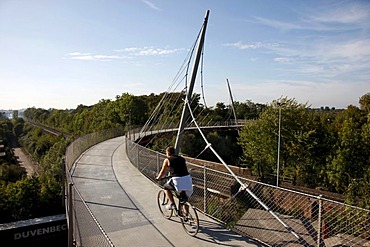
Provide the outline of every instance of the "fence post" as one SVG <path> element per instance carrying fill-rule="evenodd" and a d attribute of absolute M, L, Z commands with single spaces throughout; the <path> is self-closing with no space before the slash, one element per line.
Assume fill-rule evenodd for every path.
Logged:
<path fill-rule="evenodd" d="M 68 247 L 73 247 L 73 230 L 74 226 L 73 219 L 73 198 L 72 193 L 73 187 L 73 183 L 69 183 L 68 190 Z"/>
<path fill-rule="evenodd" d="M 62 180 L 62 192 L 63 194 L 61 200 L 62 198 L 62 205 L 65 209 L 66 192 L 66 167 L 65 156 L 62 158 L 61 165 L 63 171 Z"/>
<path fill-rule="evenodd" d="M 320 247 L 321 246 L 322 230 L 322 198 L 321 200 L 322 196 L 323 195 L 319 195 L 318 198 L 319 202 L 318 213 L 318 222 L 317 239 L 317 247 Z"/>
<path fill-rule="evenodd" d="M 136 145 L 137 149 L 137 169 L 140 170 L 139 167 L 140 167 L 140 163 L 139 159 L 140 155 L 139 156 L 140 150 L 139 152 L 140 146 L 138 145 Z"/>
<path fill-rule="evenodd" d="M 204 162 L 204 176 L 203 180 L 204 184 L 203 183 L 204 189 L 204 213 L 207 214 L 208 212 L 207 194 L 207 172 L 206 165 Z"/>

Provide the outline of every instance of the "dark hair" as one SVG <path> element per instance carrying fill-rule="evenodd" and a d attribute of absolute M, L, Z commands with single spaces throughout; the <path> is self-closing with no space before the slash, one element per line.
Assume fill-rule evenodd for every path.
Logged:
<path fill-rule="evenodd" d="M 170 146 L 166 148 L 166 153 L 167 151 L 169 155 L 171 155 L 175 154 L 175 148 L 172 146 Z"/>

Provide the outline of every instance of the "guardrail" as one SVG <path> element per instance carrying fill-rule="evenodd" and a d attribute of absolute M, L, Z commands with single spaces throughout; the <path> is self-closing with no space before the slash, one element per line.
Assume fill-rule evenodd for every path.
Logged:
<path fill-rule="evenodd" d="M 66 176 L 67 189 L 65 190 L 66 196 L 66 210 L 68 226 L 68 247 L 77 246 L 87 246 L 112 247 L 114 246 L 90 210 L 78 190 L 73 184 L 73 180 L 71 175 L 73 172 L 75 162 L 80 156 L 84 152 L 91 147 L 103 141 L 124 135 L 124 129 L 110 129 L 86 135 L 77 139 L 67 147 L 65 158 Z"/>
<path fill-rule="evenodd" d="M 244 236 L 252 238 L 270 246 L 300 245 L 305 246 L 370 246 L 370 211 L 324 198 L 320 195 L 316 196 L 266 184 L 240 177 L 239 178 L 256 197 L 252 197 L 250 193 L 240 189 L 240 186 L 230 174 L 208 168 L 206 162 L 201 166 L 188 161 L 188 168 L 193 178 L 194 192 L 190 200 L 200 211 L 222 222 L 228 227 Z M 141 172 L 153 181 L 161 168 L 165 155 L 143 147 L 126 138 L 127 154 L 131 162 Z M 272 217 L 271 212 L 279 217 Z"/>

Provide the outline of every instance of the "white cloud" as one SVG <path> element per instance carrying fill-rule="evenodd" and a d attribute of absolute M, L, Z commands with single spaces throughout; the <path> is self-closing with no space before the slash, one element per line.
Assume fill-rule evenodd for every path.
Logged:
<path fill-rule="evenodd" d="M 292 61 L 292 59 L 287 57 L 276 57 L 278 58 L 274 58 L 274 61 L 281 63 L 287 63 Z"/>
<path fill-rule="evenodd" d="M 124 60 L 128 60 L 132 61 L 135 56 L 163 56 L 172 54 L 180 52 L 186 49 L 165 49 L 150 47 L 139 48 L 133 47 L 128 47 L 130 48 L 118 49 L 114 50 L 114 52 L 119 53 L 128 53 L 124 55 L 108 54 L 110 55 L 104 54 L 94 54 L 86 52 L 85 53 L 81 52 L 73 52 L 66 54 L 65 59 L 80 60 L 89 61 L 111 61 Z"/>
<path fill-rule="evenodd" d="M 132 52 L 132 53 L 136 52 L 139 48 L 130 47 L 132 48 L 117 49 L 113 51 L 118 52 Z"/>
<path fill-rule="evenodd" d="M 329 44 L 322 44 L 317 46 L 316 53 L 321 56 L 325 58 L 343 58 L 352 60 L 356 60 L 360 59 L 361 60 L 366 57 L 369 58 L 370 54 L 370 39 L 365 40 L 349 40 L 345 42 L 337 42 Z"/>
<path fill-rule="evenodd" d="M 125 57 L 113 55 L 96 55 L 92 56 L 96 59 L 101 60 L 110 60 L 121 59 L 125 58 Z"/>
<path fill-rule="evenodd" d="M 128 58 L 124 56 L 110 55 L 93 55 L 90 53 L 83 53 L 77 52 L 67 53 L 67 59 L 79 60 L 92 61 L 107 61 L 118 60 Z"/>
<path fill-rule="evenodd" d="M 142 0 L 142 2 L 149 6 L 151 8 L 158 11 L 161 11 L 161 9 L 155 5 L 155 4 L 151 2 L 146 0 Z"/>
<path fill-rule="evenodd" d="M 350 1 L 347 5 L 340 2 L 334 2 L 333 4 L 321 5 L 320 8 L 315 8 L 311 13 L 311 15 L 307 9 L 298 14 L 303 17 L 290 22 L 286 22 L 257 16 L 253 16 L 253 22 L 274 28 L 278 30 L 285 31 L 296 30 L 325 31 L 341 32 L 350 31 L 361 29 L 365 30 L 370 27 L 370 10 L 369 12 L 370 4 L 362 1 L 361 5 Z"/>
<path fill-rule="evenodd" d="M 355 79 L 359 70 L 364 70 L 370 67 L 370 39 L 353 39 L 351 36 L 346 39 L 340 40 L 331 39 L 328 37 L 324 39 L 316 38 L 304 40 L 292 40 L 288 42 L 279 41 L 279 43 L 265 43 L 260 42 L 244 43 L 240 41 L 226 44 L 226 46 L 233 47 L 243 50 L 248 49 L 263 49 L 267 50 L 269 54 L 275 57 L 273 60 L 278 63 L 283 63 L 291 65 L 280 68 L 291 72 L 297 72 L 301 74 L 310 74 L 314 73 L 325 78 L 332 78 L 340 76 L 352 74 L 351 76 Z M 264 58 L 260 55 L 259 60 Z"/>
<path fill-rule="evenodd" d="M 370 15 L 369 9 L 370 5 L 369 3 L 368 6 L 364 6 L 364 1 L 361 6 L 354 2 L 346 5 L 340 4 L 335 5 L 328 8 L 321 12 L 317 12 L 310 17 L 311 21 L 326 23 L 337 23 L 348 24 L 369 25 Z"/>
<path fill-rule="evenodd" d="M 77 60 L 93 60 L 93 56 L 89 55 L 84 55 L 82 56 L 71 56 L 70 59 Z"/>
<path fill-rule="evenodd" d="M 119 52 L 126 52 L 130 54 L 130 55 L 141 56 L 148 56 L 163 55 L 167 55 L 177 53 L 184 50 L 185 49 L 163 49 L 159 48 L 149 47 L 140 48 L 130 47 L 131 48 L 118 49 L 114 51 Z"/>
<path fill-rule="evenodd" d="M 266 81 L 268 82 L 251 83 L 245 82 L 232 85 L 234 98 L 237 101 L 244 101 L 249 99 L 256 103 L 269 103 L 281 97 L 295 98 L 301 104 L 307 103 L 313 107 L 317 107 L 326 106 L 340 108 L 345 108 L 350 104 L 358 106 L 358 101 L 360 97 L 368 92 L 368 85 L 365 83 L 350 83 L 343 81 L 332 81 L 324 83 L 310 81 L 276 80 Z"/>
<path fill-rule="evenodd" d="M 178 51 L 177 49 L 169 50 L 160 49 L 156 48 L 148 48 L 143 50 L 142 50 L 138 53 L 141 55 L 165 55 L 175 53 Z"/>
<path fill-rule="evenodd" d="M 250 49 L 267 48 L 276 47 L 280 45 L 276 43 L 267 43 L 265 44 L 261 42 L 252 42 L 244 43 L 241 41 L 237 41 L 239 42 L 231 43 L 227 43 L 223 45 L 226 46 L 237 48 L 242 50 L 246 49 Z"/>
<path fill-rule="evenodd" d="M 270 19 L 259 17 L 254 17 L 254 19 L 257 23 L 272 27 L 281 30 L 289 30 L 298 29 L 302 29 L 302 26 L 298 24 L 288 22 L 284 22 Z"/>
<path fill-rule="evenodd" d="M 68 53 L 68 55 L 73 56 L 87 56 L 91 54 L 89 53 L 85 53 L 75 52 L 71 52 L 73 53 Z"/>

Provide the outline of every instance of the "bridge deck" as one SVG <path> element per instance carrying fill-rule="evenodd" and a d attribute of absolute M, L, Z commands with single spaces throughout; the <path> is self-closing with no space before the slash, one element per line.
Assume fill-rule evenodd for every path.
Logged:
<path fill-rule="evenodd" d="M 91 148 L 80 157 L 73 170 L 73 181 L 96 218 L 115 246 L 239 246 L 260 246 L 251 240 L 242 237 L 233 232 L 226 229 L 218 223 L 200 213 L 200 231 L 196 237 L 189 237 L 182 228 L 180 221 L 175 218 L 167 220 L 162 217 L 157 207 L 156 197 L 159 187 L 144 176 L 132 165 L 126 156 L 124 138 L 118 137 L 101 143 Z"/>

